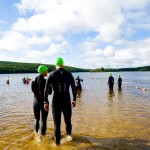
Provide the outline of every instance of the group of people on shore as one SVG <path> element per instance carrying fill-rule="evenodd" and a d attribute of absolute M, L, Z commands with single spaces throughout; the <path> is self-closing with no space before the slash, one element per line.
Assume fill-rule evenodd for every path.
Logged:
<path fill-rule="evenodd" d="M 34 94 L 33 110 L 34 114 L 35 121 L 34 124 L 34 130 L 35 136 L 38 142 L 40 142 L 40 135 L 44 136 L 46 133 L 47 123 L 47 119 L 49 111 L 49 104 L 48 95 L 50 95 L 53 93 L 52 103 L 51 107 L 54 124 L 54 137 L 56 145 L 58 146 L 65 141 L 72 141 L 72 127 L 71 120 L 72 112 L 72 108 L 76 106 L 76 97 L 77 91 L 82 91 L 82 87 L 80 82 L 84 81 L 80 78 L 79 74 L 75 80 L 74 79 L 72 75 L 72 74 L 64 69 L 64 62 L 62 58 L 58 57 L 55 62 L 56 70 L 50 72 L 48 77 L 47 80 L 43 77 L 46 77 L 48 73 L 48 69 L 45 65 L 40 65 L 37 70 L 39 74 L 32 83 L 31 86 L 32 91 Z M 66 127 L 66 136 L 65 138 L 61 140 L 61 113 L 63 113 Z M 111 73 L 110 76 L 108 80 L 109 88 L 111 90 L 113 90 L 114 82 L 114 78 Z M 118 88 L 121 89 L 122 81 L 121 77 L 119 75 L 118 82 Z M 72 91 L 73 99 L 72 101 L 70 95 L 70 91 L 69 89 L 71 85 Z M 41 117 L 41 127 L 40 124 L 40 115 Z M 41 131 L 38 130 L 40 129 Z"/>
<path fill-rule="evenodd" d="M 48 68 L 46 66 L 42 65 L 38 66 L 38 71 L 39 75 L 35 78 L 35 81 L 32 81 L 31 87 L 32 91 L 34 94 L 34 99 L 33 106 L 34 116 L 35 120 L 34 127 L 35 136 L 38 142 L 40 142 L 40 134 L 44 136 L 46 134 L 47 122 L 47 118 L 49 110 L 49 104 L 48 95 L 52 94 L 53 91 L 52 108 L 52 113 L 54 124 L 54 137 L 56 145 L 59 146 L 61 142 L 66 141 L 72 141 L 72 127 L 71 120 L 72 112 L 72 108 L 76 106 L 76 88 L 74 79 L 71 73 L 67 71 L 63 68 L 64 64 L 63 59 L 59 57 L 58 57 L 55 62 L 56 70 L 50 72 L 49 76 L 48 76 L 47 80 L 43 77 L 47 76 L 48 72 Z M 66 138 L 65 138 L 61 140 L 61 113 L 63 113 L 66 126 Z M 71 85 L 71 89 L 72 87 L 73 100 L 71 100 L 69 89 Z M 41 128 L 40 127 L 40 113 L 41 115 Z M 42 129 L 40 133 L 39 129 Z"/>

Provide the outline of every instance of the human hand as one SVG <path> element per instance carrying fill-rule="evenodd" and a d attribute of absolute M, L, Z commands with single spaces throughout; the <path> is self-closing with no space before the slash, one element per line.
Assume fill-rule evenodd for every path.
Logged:
<path fill-rule="evenodd" d="M 76 101 L 72 101 L 72 108 L 75 107 L 76 107 Z"/>
<path fill-rule="evenodd" d="M 49 111 L 49 104 L 48 103 L 44 103 L 44 109 L 47 111 Z"/>

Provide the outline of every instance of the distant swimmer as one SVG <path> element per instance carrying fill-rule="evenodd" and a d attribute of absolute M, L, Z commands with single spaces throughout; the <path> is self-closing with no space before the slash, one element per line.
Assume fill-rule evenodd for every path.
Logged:
<path fill-rule="evenodd" d="M 6 83 L 9 84 L 10 80 L 9 81 L 9 76 L 7 76 L 6 79 Z"/>
<path fill-rule="evenodd" d="M 110 77 L 108 79 L 108 83 L 106 84 L 109 84 L 109 90 L 113 90 L 114 82 L 114 76 L 113 78 L 112 73 L 110 73 Z"/>
<path fill-rule="evenodd" d="M 137 87 L 135 88 L 143 91 L 147 91 L 147 89 L 145 88 L 139 88 Z"/>
<path fill-rule="evenodd" d="M 83 83 L 83 79 L 80 79 L 80 78 L 79 74 L 75 80 L 76 86 L 76 91 L 79 91 L 77 90 L 82 91 L 81 80 Z"/>
<path fill-rule="evenodd" d="M 24 77 L 22 80 L 24 84 L 29 84 L 29 83 L 31 79 L 27 77 Z"/>
<path fill-rule="evenodd" d="M 122 79 L 120 75 L 119 74 L 118 83 L 117 81 L 118 87 L 119 91 L 120 90 L 122 85 Z"/>

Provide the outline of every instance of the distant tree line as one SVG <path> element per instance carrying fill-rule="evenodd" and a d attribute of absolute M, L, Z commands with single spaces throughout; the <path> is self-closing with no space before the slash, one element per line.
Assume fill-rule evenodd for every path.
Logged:
<path fill-rule="evenodd" d="M 0 61 L 0 74 L 5 73 L 37 73 L 37 69 L 39 65 L 42 65 L 38 63 L 26 63 L 14 62 Z M 141 67 L 133 68 L 121 68 L 117 69 L 109 68 L 103 68 L 103 67 L 95 69 L 89 69 L 77 68 L 68 66 L 64 66 L 65 69 L 71 72 L 111 72 L 128 71 L 150 71 L 150 66 Z M 50 64 L 43 64 L 46 65 L 48 68 L 49 73 L 50 71 L 55 70 L 55 66 Z"/>
<path fill-rule="evenodd" d="M 38 63 L 26 63 L 14 62 L 0 61 L 0 74 L 5 73 L 37 73 L 37 69 L 39 65 L 42 65 Z M 71 72 L 88 72 L 91 70 L 89 69 L 85 69 L 72 67 L 68 66 L 64 66 L 65 69 Z M 51 72 L 49 71 L 55 70 L 55 66 L 50 64 L 43 64 L 48 67 L 48 71 Z"/>
<path fill-rule="evenodd" d="M 105 68 L 101 67 L 103 68 L 92 69 L 91 72 L 115 72 L 128 71 L 150 71 L 150 66 L 146 66 L 142 67 L 130 68 L 121 68 L 117 69 L 113 68 Z"/>

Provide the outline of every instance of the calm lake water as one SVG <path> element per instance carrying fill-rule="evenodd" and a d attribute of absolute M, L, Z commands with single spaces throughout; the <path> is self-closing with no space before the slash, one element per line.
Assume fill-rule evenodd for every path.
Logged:
<path fill-rule="evenodd" d="M 70 144 L 65 144 L 65 146 L 61 146 L 60 149 L 111 149 L 113 150 L 118 149 L 122 150 L 139 149 L 150 150 L 150 72 L 122 72 L 118 73 L 112 73 L 115 79 L 115 84 L 113 93 L 108 91 L 107 81 L 109 73 L 73 73 L 75 78 L 78 74 L 83 78 L 82 86 L 83 90 L 81 94 L 78 95 L 77 102 L 77 106 L 73 110 L 72 120 L 74 141 Z M 34 140 L 33 127 L 34 121 L 32 105 L 33 101 L 33 95 L 30 84 L 26 85 L 22 83 L 22 77 L 27 76 L 33 80 L 38 74 L 9 74 L 10 84 L 7 86 L 5 79 L 8 74 L 0 74 L 0 149 L 45 149 L 54 149 L 50 147 L 54 140 L 52 139 L 53 133 L 53 122 L 51 112 L 51 106 L 48 118 L 48 129 L 46 137 L 41 145 L 37 145 Z M 122 90 L 118 92 L 117 85 L 117 80 L 119 73 L 123 80 Z M 62 116 L 62 134 L 65 134 L 65 126 Z M 142 88 L 146 88 L 148 91 L 143 91 L 135 87 Z M 51 104 L 52 96 L 49 96 L 49 100 Z"/>

